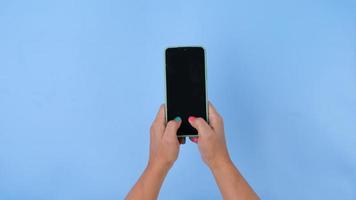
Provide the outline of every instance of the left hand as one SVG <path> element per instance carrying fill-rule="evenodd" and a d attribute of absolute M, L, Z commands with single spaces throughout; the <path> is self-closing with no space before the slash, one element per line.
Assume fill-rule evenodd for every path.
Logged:
<path fill-rule="evenodd" d="M 154 121 L 151 126 L 150 131 L 150 143 L 149 166 L 158 166 L 159 168 L 163 167 L 168 170 L 172 167 L 178 156 L 179 152 L 179 142 L 183 143 L 182 140 L 178 140 L 177 135 L 177 131 L 181 124 L 181 119 L 178 117 L 174 120 L 169 121 L 165 126 L 165 114 L 164 105 L 161 105 L 158 113 Z"/>

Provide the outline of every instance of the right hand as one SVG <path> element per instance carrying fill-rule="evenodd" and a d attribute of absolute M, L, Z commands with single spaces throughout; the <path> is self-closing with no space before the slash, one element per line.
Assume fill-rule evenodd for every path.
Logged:
<path fill-rule="evenodd" d="M 193 127 L 197 129 L 198 133 L 198 137 L 189 138 L 190 140 L 198 144 L 199 150 L 201 154 L 203 161 L 212 169 L 226 163 L 230 163 L 231 161 L 227 148 L 225 140 L 223 119 L 216 110 L 210 102 L 209 104 L 209 119 L 210 125 L 203 119 L 204 118 L 191 116 L 188 120 Z"/>

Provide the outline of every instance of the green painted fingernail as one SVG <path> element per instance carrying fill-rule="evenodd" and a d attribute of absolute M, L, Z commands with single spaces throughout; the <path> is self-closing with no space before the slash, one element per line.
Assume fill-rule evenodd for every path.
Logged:
<path fill-rule="evenodd" d="M 174 120 L 178 122 L 182 120 L 181 119 L 178 115 Z"/>

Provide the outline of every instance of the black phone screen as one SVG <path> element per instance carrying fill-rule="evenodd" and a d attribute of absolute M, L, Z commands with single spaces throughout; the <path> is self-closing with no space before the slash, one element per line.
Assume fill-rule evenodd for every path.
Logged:
<path fill-rule="evenodd" d="M 166 91 L 167 121 L 172 120 L 178 116 L 182 119 L 182 123 L 177 133 L 178 136 L 187 135 L 197 135 L 197 130 L 190 125 L 188 121 L 189 116 L 201 117 L 207 120 L 206 84 L 205 77 L 205 55 L 203 47 L 178 47 L 176 48 L 167 48 L 165 53 L 166 67 Z"/>

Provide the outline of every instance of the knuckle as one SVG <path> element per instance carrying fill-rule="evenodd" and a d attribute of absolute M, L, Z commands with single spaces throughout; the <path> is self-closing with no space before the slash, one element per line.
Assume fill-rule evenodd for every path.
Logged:
<path fill-rule="evenodd" d="M 156 131 L 156 128 L 153 123 L 150 127 L 150 131 L 151 133 Z"/>
<path fill-rule="evenodd" d="M 174 128 L 176 126 L 176 122 L 173 120 L 172 120 L 168 122 L 167 125 L 168 128 Z"/>
<path fill-rule="evenodd" d="M 222 116 L 218 115 L 217 116 L 217 121 L 222 124 L 223 124 L 224 120 Z"/>
<path fill-rule="evenodd" d="M 204 128 L 206 123 L 207 123 L 204 118 L 199 117 L 199 118 L 196 119 L 196 123 L 198 128 Z"/>
<path fill-rule="evenodd" d="M 205 120 L 203 118 L 199 117 L 197 118 L 196 119 L 196 123 L 198 124 L 202 124 Z"/>
<path fill-rule="evenodd" d="M 223 124 L 224 120 L 222 116 L 219 116 L 220 121 L 221 121 Z"/>

